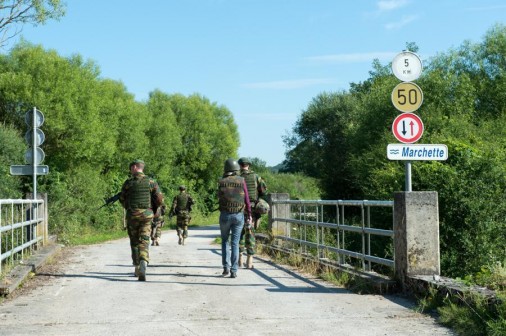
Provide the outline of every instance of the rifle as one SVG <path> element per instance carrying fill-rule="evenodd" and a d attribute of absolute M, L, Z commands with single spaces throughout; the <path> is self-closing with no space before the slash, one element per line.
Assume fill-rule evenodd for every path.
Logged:
<path fill-rule="evenodd" d="M 106 202 L 98 209 L 100 209 L 105 206 L 112 204 L 117 201 L 119 200 L 121 193 L 122 192 L 118 192 L 117 194 L 109 198 L 104 198 L 104 202 Z"/>

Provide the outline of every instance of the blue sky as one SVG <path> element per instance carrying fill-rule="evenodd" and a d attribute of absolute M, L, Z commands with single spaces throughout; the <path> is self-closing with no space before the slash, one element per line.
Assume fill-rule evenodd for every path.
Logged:
<path fill-rule="evenodd" d="M 286 150 L 282 138 L 290 132 L 301 113 L 318 93 L 348 90 L 350 83 L 367 80 L 373 59 L 378 58 L 383 65 L 391 62 L 395 55 L 404 49 L 407 42 L 415 42 L 420 48 L 419 55 L 424 60 L 459 46 L 466 40 L 478 43 L 493 24 L 506 22 L 506 2 L 502 0 L 230 0 L 67 0 L 67 14 L 59 21 L 51 21 L 40 27 L 24 26 L 21 34 L 11 41 L 11 45 L 21 38 L 49 49 L 55 49 L 63 58 L 76 53 L 95 62 L 101 70 L 101 77 L 122 81 L 138 101 L 145 101 L 151 91 L 158 89 L 166 93 L 201 94 L 217 104 L 226 106 L 233 114 L 241 135 L 239 156 L 258 157 L 271 167 L 283 161 Z"/>

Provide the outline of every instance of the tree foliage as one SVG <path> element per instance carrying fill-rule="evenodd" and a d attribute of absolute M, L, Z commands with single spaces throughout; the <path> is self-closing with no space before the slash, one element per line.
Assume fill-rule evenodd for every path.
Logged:
<path fill-rule="evenodd" d="M 23 42 L 12 49 L 10 53 L 0 57 L 0 119 L 3 123 L 0 129 L 0 138 L 5 146 L 0 154 L 5 163 L 22 164 L 22 156 L 27 147 L 21 136 L 27 129 L 24 119 L 26 112 L 36 107 L 45 115 L 45 121 L 41 128 L 46 135 L 42 147 L 46 154 L 44 163 L 50 167 L 50 174 L 39 177 L 39 191 L 49 193 L 51 228 L 65 241 L 70 241 L 82 231 L 83 225 L 99 229 L 120 228 L 122 213 L 111 208 L 96 211 L 105 198 L 117 193 L 128 174 L 128 163 L 137 158 L 146 161 L 146 173 L 157 178 L 169 201 L 178 184 L 186 184 L 198 202 L 196 210 L 206 214 L 211 210 L 217 179 L 222 173 L 223 163 L 227 157 L 235 157 L 239 143 L 237 128 L 230 110 L 196 94 L 187 97 L 179 94 L 168 94 L 154 89 L 146 102 L 137 102 L 121 82 L 100 78 L 100 68 L 93 62 L 84 60 L 78 54 L 65 58 L 52 51 Z M 0 190 L 4 198 L 15 198 L 29 190 L 30 184 L 25 177 L 9 177 Z M 3 169 L 7 175 L 8 165 Z"/>
<path fill-rule="evenodd" d="M 55 19 L 57 20 L 65 14 L 65 6 L 61 0 L 0 0 L 0 46 L 5 45 L 6 41 L 20 33 L 22 24 L 31 23 L 34 25 L 43 24 L 50 19 Z M 15 31 L 11 33 L 12 29 Z"/>
<path fill-rule="evenodd" d="M 413 190 L 434 190 L 439 192 L 442 269 L 448 275 L 456 276 L 475 272 L 492 260 L 506 261 L 505 241 L 506 233 L 506 201 L 503 194 L 506 189 L 506 133 L 506 26 L 497 25 L 488 30 L 481 43 L 464 42 L 460 47 L 426 61 L 424 73 L 417 82 L 424 92 L 424 103 L 417 112 L 424 121 L 425 131 L 422 143 L 445 144 L 449 147 L 449 158 L 446 162 L 428 161 L 413 163 Z M 391 199 L 395 191 L 404 190 L 404 164 L 386 159 L 386 145 L 396 141 L 391 132 L 391 123 L 398 113 L 390 101 L 391 91 L 399 81 L 391 74 L 390 66 L 374 61 L 370 77 L 363 82 L 352 84 L 349 92 L 323 93 L 314 99 L 302 113 L 289 136 L 285 140 L 288 150 L 284 166 L 287 171 L 304 173 L 319 179 L 326 196 L 331 198 L 380 199 Z M 410 43 L 409 49 L 417 49 L 416 44 Z"/>

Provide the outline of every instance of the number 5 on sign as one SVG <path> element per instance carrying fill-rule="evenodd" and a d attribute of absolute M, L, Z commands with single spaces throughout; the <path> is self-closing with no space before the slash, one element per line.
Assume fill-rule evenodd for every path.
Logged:
<path fill-rule="evenodd" d="M 395 108 L 400 111 L 407 113 L 416 111 L 421 105 L 423 101 L 423 93 L 419 86 L 411 82 L 404 82 L 397 85 L 392 92 L 391 100 Z"/>

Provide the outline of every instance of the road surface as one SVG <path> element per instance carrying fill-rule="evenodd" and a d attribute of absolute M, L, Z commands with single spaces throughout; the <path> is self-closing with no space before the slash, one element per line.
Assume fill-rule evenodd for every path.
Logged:
<path fill-rule="evenodd" d="M 133 275 L 128 238 L 91 246 L 81 246 L 61 249 L 63 254 L 53 265 L 43 269 L 20 292 L 0 303 L 0 335 L 248 335 L 338 335 L 343 336 L 404 335 L 454 335 L 451 331 L 439 325 L 430 317 L 415 312 L 410 301 L 397 296 L 359 295 L 307 275 L 300 275 L 292 267 L 275 265 L 265 257 L 255 259 L 254 270 L 240 269 L 236 279 L 221 277 L 221 247 L 212 242 L 219 234 L 217 226 L 202 228 L 191 228 L 189 237 L 185 246 L 178 246 L 175 231 L 163 231 L 160 246 L 151 247 L 151 262 L 148 269 L 146 282 L 139 282 Z"/>

